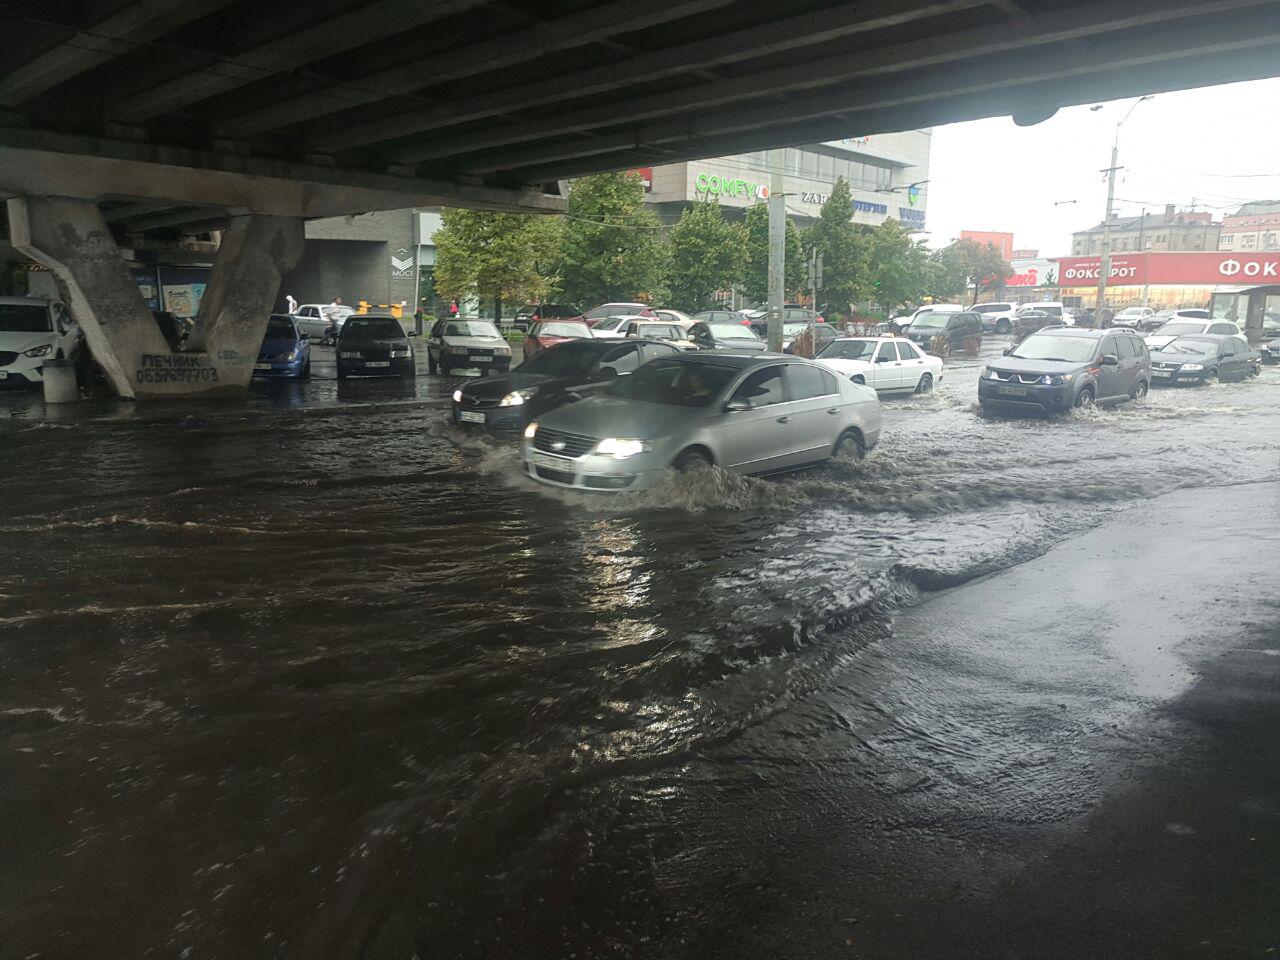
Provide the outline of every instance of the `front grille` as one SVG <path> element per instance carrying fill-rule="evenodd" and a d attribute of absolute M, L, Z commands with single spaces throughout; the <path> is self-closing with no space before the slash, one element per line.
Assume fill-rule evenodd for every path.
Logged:
<path fill-rule="evenodd" d="M 18 356 L 17 352 L 4 351 L 0 351 L 0 366 L 6 366 L 15 362 Z"/>
<path fill-rule="evenodd" d="M 1036 384 L 1040 379 L 1042 375 L 1036 374 L 1014 374 L 1009 377 L 1010 382 L 1018 382 L 1024 384 Z"/>
<path fill-rule="evenodd" d="M 468 355 L 473 357 L 480 356 L 493 356 L 494 351 L 492 349 L 480 348 L 468 348 Z"/>
<path fill-rule="evenodd" d="M 537 450 L 569 457 L 578 457 L 587 453 L 598 444 L 599 438 L 579 435 L 547 428 L 539 427 L 534 438 L 534 446 Z"/>
<path fill-rule="evenodd" d="M 476 408 L 489 408 L 496 407 L 500 405 L 501 398 L 480 398 L 463 394 L 463 405 Z"/>
<path fill-rule="evenodd" d="M 367 360 L 391 360 L 389 348 L 374 348 L 362 348 L 359 354 L 360 358 Z"/>
<path fill-rule="evenodd" d="M 541 467 L 535 467 L 539 477 L 550 481 L 567 485 L 573 485 L 574 479 L 574 475 L 571 473 L 549 469 Z"/>

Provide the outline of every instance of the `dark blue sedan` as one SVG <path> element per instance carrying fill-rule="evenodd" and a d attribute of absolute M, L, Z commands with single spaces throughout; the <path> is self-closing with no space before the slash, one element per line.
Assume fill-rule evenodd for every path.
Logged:
<path fill-rule="evenodd" d="M 294 319 L 287 315 L 274 314 L 269 318 L 265 334 L 254 369 L 253 376 L 259 378 L 305 378 L 310 376 L 310 341 L 298 331 Z"/>

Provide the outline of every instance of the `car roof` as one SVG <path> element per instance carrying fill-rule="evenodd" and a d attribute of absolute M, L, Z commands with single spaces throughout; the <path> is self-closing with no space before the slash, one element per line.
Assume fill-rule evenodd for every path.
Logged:
<path fill-rule="evenodd" d="M 1044 333 L 1050 333 L 1086 339 L 1100 339 L 1109 334 L 1111 330 L 1084 329 L 1062 325 L 1054 325 L 1035 331 L 1029 335 L 1033 336 Z"/>
<path fill-rule="evenodd" d="M 677 359 L 684 362 L 735 367 L 739 369 L 746 369 L 769 362 L 790 361 L 798 359 L 787 355 L 761 352 L 715 351 L 709 352 L 684 353 L 668 359 Z"/>
<path fill-rule="evenodd" d="M 1176 340 L 1202 340 L 1214 342 L 1220 342 L 1229 339 L 1238 339 L 1234 335 L 1218 334 L 1202 333 L 1200 334 L 1190 334 L 1177 337 Z"/>

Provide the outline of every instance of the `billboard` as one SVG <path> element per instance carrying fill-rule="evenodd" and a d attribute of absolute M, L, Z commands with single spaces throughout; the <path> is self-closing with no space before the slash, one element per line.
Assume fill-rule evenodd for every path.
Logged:
<path fill-rule="evenodd" d="M 1152 253 L 1112 254 L 1108 283 L 1185 285 L 1192 284 L 1280 284 L 1280 252 L 1262 253 L 1223 252 Z M 1062 287 L 1096 287 L 1100 266 L 1100 256 L 1058 258 L 1059 282 Z"/>

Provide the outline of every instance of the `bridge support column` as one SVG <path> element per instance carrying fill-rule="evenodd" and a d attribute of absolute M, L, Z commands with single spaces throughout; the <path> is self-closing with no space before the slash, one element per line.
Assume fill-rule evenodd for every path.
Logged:
<path fill-rule="evenodd" d="M 227 230 L 202 302 L 190 349 L 173 352 L 153 318 L 95 202 L 88 200 L 50 197 L 17 197 L 7 201 L 13 246 L 53 271 L 68 292 L 72 313 L 84 331 L 88 346 L 119 396 L 139 399 L 234 395 L 245 392 L 282 275 L 302 256 L 303 232 L 301 219 L 250 215 L 234 218 Z"/>

